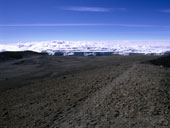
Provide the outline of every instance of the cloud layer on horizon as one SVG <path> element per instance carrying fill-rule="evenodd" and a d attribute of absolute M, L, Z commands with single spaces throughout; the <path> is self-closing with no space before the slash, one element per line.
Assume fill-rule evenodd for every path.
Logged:
<path fill-rule="evenodd" d="M 123 54 L 125 55 L 129 53 L 135 53 L 152 54 L 150 53 L 160 54 L 170 50 L 170 41 L 131 41 L 126 40 L 122 41 L 55 41 L 35 42 L 20 43 L 12 44 L 0 44 L 0 52 L 7 51 L 25 51 L 29 50 L 37 52 L 44 52 L 44 51 L 50 54 L 54 54 L 56 50 L 57 51 L 61 51 L 70 52 L 76 51 L 85 52 L 93 52 L 97 51 L 104 52 L 114 52 L 119 54 Z"/>

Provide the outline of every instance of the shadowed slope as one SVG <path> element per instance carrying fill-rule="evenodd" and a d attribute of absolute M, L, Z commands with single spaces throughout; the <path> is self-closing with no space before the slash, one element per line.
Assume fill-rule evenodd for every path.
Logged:
<path fill-rule="evenodd" d="M 25 57 L 30 57 L 40 55 L 48 55 L 45 53 L 39 53 L 31 51 L 16 51 L 14 52 L 10 51 L 6 51 L 8 52 L 4 52 L 0 53 L 0 62 L 2 62 L 10 60 L 21 59 Z"/>
<path fill-rule="evenodd" d="M 166 56 L 164 56 L 157 59 L 156 59 L 149 61 L 150 63 L 155 65 L 162 66 L 170 68 L 170 55 Z"/>

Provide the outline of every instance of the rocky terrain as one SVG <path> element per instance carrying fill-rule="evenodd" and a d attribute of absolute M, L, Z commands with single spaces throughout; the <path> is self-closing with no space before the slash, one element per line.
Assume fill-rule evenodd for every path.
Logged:
<path fill-rule="evenodd" d="M 96 127 L 107 128 L 169 128 L 170 126 L 170 76 L 169 61 L 168 56 L 144 56 L 140 55 L 126 56 L 115 55 L 111 56 L 89 56 L 85 57 L 81 56 L 65 56 L 32 55 L 32 56 L 9 60 L 0 63 L 0 127 L 13 127 L 15 128 L 26 127 L 75 128 L 92 128 Z"/>

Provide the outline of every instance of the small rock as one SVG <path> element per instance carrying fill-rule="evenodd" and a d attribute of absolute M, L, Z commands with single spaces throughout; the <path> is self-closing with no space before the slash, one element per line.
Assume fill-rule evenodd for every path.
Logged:
<path fill-rule="evenodd" d="M 115 111 L 114 116 L 114 117 L 118 117 L 120 113 L 118 112 L 120 111 Z"/>
<path fill-rule="evenodd" d="M 8 113 L 7 110 L 5 113 L 4 111 L 3 117 L 9 114 Z"/>

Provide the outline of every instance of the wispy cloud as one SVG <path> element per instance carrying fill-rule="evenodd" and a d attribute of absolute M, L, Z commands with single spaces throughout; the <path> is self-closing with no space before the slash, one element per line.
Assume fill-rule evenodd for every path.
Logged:
<path fill-rule="evenodd" d="M 166 9 L 164 10 L 160 10 L 160 12 L 166 13 L 170 13 L 170 9 Z"/>
<path fill-rule="evenodd" d="M 76 27 L 83 26 L 81 27 L 86 26 L 108 26 L 123 27 L 156 27 L 158 26 L 149 25 L 135 24 L 0 24 L 0 27 L 74 27 L 74 26 Z"/>
<path fill-rule="evenodd" d="M 87 7 L 83 6 L 85 7 L 81 6 L 67 6 L 69 7 L 65 7 L 59 8 L 63 10 L 73 11 L 88 12 L 103 12 L 118 11 L 124 11 L 127 9 L 125 8 L 110 8 L 96 7 Z"/>

